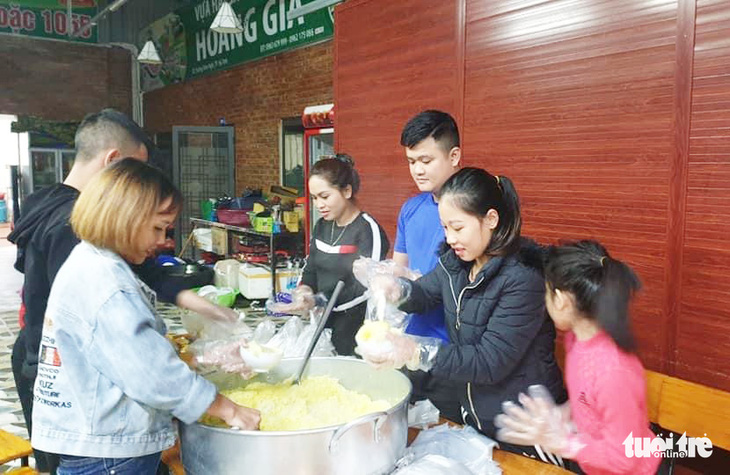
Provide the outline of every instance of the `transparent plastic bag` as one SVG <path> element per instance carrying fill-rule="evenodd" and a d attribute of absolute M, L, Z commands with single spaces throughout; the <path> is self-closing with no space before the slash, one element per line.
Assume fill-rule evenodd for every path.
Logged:
<path fill-rule="evenodd" d="M 414 404 L 409 406 L 408 413 L 408 426 L 416 428 L 424 429 L 431 425 L 438 423 L 440 415 L 439 410 L 430 400 L 427 399 L 418 401 Z"/>
<path fill-rule="evenodd" d="M 271 319 L 265 317 L 256 327 L 251 338 L 253 342 L 254 341 L 260 344 L 268 344 L 275 334 L 277 330 L 276 325 Z"/>
<path fill-rule="evenodd" d="M 459 462 L 441 455 L 430 454 L 405 465 L 393 472 L 393 475 L 474 475 L 472 471 Z"/>
<path fill-rule="evenodd" d="M 496 462 L 492 459 L 493 449 L 498 444 L 469 426 L 461 427 L 455 427 L 444 424 L 421 431 L 407 451 L 414 462 L 430 455 L 441 455 L 459 463 L 468 469 L 473 475 L 501 475 L 501 470 Z"/>
<path fill-rule="evenodd" d="M 200 321 L 204 328 L 197 334 L 201 337 L 190 345 L 190 351 L 194 356 L 193 362 L 202 373 L 217 370 L 240 374 L 245 378 L 249 378 L 256 372 L 265 372 L 274 367 L 283 358 L 303 357 L 323 314 L 322 308 L 317 306 L 309 312 L 309 322 L 305 323 L 299 316 L 291 316 L 279 330 L 270 318 L 264 318 L 253 331 L 242 319 L 233 324 L 223 324 L 216 322 Z M 331 339 L 331 329 L 324 329 L 313 352 L 313 356 L 333 356 L 335 352 Z"/>
<path fill-rule="evenodd" d="M 353 264 L 353 273 L 358 281 L 368 289 L 368 295 L 366 319 L 373 320 L 386 321 L 394 328 L 404 329 L 408 323 L 407 313 L 398 310 L 398 304 L 405 300 L 410 293 L 410 287 L 409 282 L 400 278 L 415 280 L 419 278 L 421 274 L 399 265 L 392 260 L 376 261 L 370 258 L 360 257 Z"/>
<path fill-rule="evenodd" d="M 239 312 L 241 316 L 237 322 L 227 322 L 206 317 L 189 310 L 181 309 L 180 314 L 181 322 L 186 331 L 195 339 L 210 340 L 216 340 L 225 339 L 234 336 L 249 338 L 254 331 L 245 323 L 243 313 Z"/>
<path fill-rule="evenodd" d="M 308 285 L 300 285 L 293 290 L 290 294 L 282 293 L 278 293 L 273 300 L 271 297 L 266 301 L 265 307 L 268 315 L 282 316 L 289 315 L 306 315 L 311 311 L 319 307 L 325 308 L 328 299 L 321 293 L 314 294 L 313 290 Z"/>
<path fill-rule="evenodd" d="M 282 349 L 285 357 L 290 357 L 291 351 L 287 349 L 294 344 L 303 330 L 304 324 L 299 316 L 294 316 L 289 319 L 285 323 L 268 342 L 269 345 Z"/>
<path fill-rule="evenodd" d="M 319 309 L 310 313 L 310 322 L 306 323 L 296 316 L 291 317 L 276 333 L 267 343 L 267 346 L 278 348 L 282 350 L 285 358 L 303 357 L 310 342 L 314 335 L 317 323 L 322 313 Z M 325 329 L 322 333 L 313 351 L 313 356 L 332 356 L 335 354 L 334 347 L 331 341 L 331 329 Z"/>
<path fill-rule="evenodd" d="M 421 277 L 421 274 L 406 267 L 399 265 L 393 260 L 387 260 L 377 261 L 371 258 L 359 257 L 353 264 L 353 274 L 358 281 L 364 286 L 369 288 L 371 280 L 377 275 L 390 275 L 396 277 L 402 277 L 411 280 L 416 280 Z"/>
<path fill-rule="evenodd" d="M 221 260 L 215 263 L 214 268 L 214 283 L 216 287 L 226 287 L 234 289 L 239 289 L 239 283 L 238 281 L 240 262 L 234 259 L 224 259 L 226 260 Z"/>
<path fill-rule="evenodd" d="M 356 334 L 357 352 L 371 365 L 381 368 L 400 368 L 404 366 L 411 370 L 427 371 L 432 367 L 441 342 L 435 338 L 417 337 L 404 333 L 408 323 L 408 314 L 398 309 L 398 304 L 407 299 L 411 291 L 411 281 L 419 278 L 420 274 L 397 264 L 393 260 L 379 261 L 362 257 L 353 262 L 353 274 L 368 290 L 367 312 L 364 324 Z"/>
<path fill-rule="evenodd" d="M 382 321 L 386 322 L 393 328 L 404 330 L 408 326 L 409 320 L 409 315 L 405 312 L 399 310 L 397 305 L 388 301 L 382 293 L 368 291 L 368 296 L 365 319 L 369 321 Z"/>
<path fill-rule="evenodd" d="M 292 294 L 289 292 L 277 292 L 274 296 L 267 299 L 265 303 L 266 315 L 273 317 L 285 317 L 291 315 L 288 313 L 278 312 L 282 305 L 292 304 Z"/>
<path fill-rule="evenodd" d="M 313 316 L 311 316 L 309 324 L 305 326 L 294 344 L 289 349 L 293 357 L 301 357 L 305 356 L 306 351 L 316 331 L 317 323 L 322 316 L 322 312 L 313 312 Z M 333 345 L 331 341 L 332 329 L 325 329 L 322 332 L 313 350 L 312 356 L 334 356 L 336 353 Z"/>

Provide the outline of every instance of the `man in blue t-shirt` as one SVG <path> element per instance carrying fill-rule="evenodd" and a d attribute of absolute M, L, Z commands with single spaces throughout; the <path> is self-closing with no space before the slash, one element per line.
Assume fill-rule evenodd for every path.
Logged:
<path fill-rule="evenodd" d="M 405 148 L 411 175 L 421 193 L 405 202 L 399 213 L 393 259 L 399 264 L 420 272 L 425 275 L 438 265 L 439 250 L 444 239 L 444 232 L 440 220 L 437 201 L 435 196 L 442 186 L 459 168 L 461 153 L 458 128 L 452 116 L 442 111 L 426 110 L 411 118 L 402 130 L 401 143 Z M 413 385 L 413 401 L 429 398 L 446 418 L 458 422 L 462 420 L 456 385 L 432 377 L 431 373 L 417 372 L 408 372 Z M 436 337 L 448 342 L 449 338 L 445 327 L 443 306 L 424 314 L 412 315 L 407 333 L 421 336 Z"/>

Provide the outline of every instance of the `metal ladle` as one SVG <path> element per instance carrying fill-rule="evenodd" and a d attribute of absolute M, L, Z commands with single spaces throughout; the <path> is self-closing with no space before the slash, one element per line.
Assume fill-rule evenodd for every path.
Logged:
<path fill-rule="evenodd" d="M 316 328 L 313 338 L 308 347 L 300 367 L 293 380 L 293 384 L 301 384 L 301 379 L 304 372 L 316 345 L 328 319 L 333 309 L 340 292 L 344 286 L 344 282 L 339 280 L 330 298 L 323 315 Z"/>

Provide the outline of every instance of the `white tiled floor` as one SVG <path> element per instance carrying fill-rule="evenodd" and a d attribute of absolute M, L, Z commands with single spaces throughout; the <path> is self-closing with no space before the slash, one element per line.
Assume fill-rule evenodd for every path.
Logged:
<path fill-rule="evenodd" d="M 23 282 L 23 276 L 12 267 L 15 259 L 16 248 L 5 240 L 8 229 L 3 225 L 0 229 L 0 429 L 14 434 L 24 438 L 28 437 L 13 379 L 10 360 L 13 344 L 18 331 L 18 312 L 20 305 L 19 291 Z M 0 473 L 4 472 L 10 465 L 0 466 Z"/>

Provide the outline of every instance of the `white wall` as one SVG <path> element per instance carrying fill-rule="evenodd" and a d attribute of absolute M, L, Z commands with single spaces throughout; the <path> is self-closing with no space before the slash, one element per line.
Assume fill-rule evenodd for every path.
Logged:
<path fill-rule="evenodd" d="M 28 151 L 29 147 L 29 134 L 25 133 L 20 134 L 12 133 L 10 129 L 11 123 L 15 121 L 17 117 L 10 115 L 0 115 L 0 193 L 5 193 L 9 220 L 12 213 L 11 197 L 12 191 L 10 176 L 10 165 L 27 165 L 29 161 Z"/>

